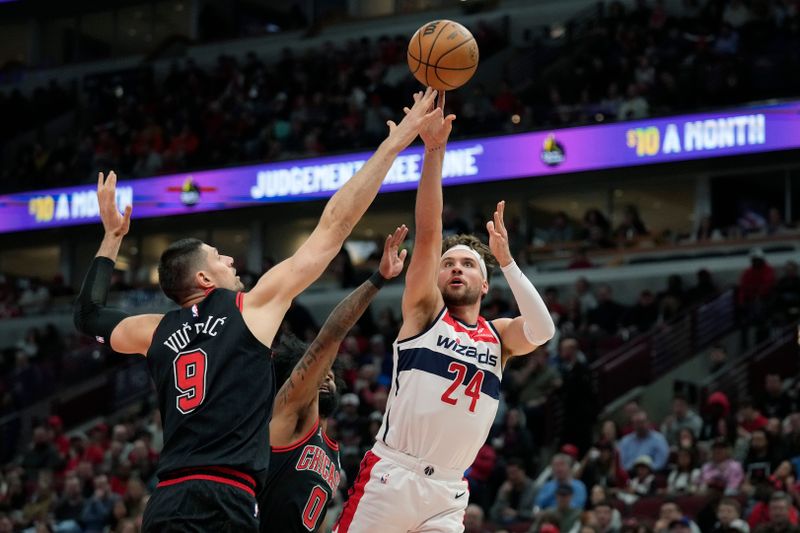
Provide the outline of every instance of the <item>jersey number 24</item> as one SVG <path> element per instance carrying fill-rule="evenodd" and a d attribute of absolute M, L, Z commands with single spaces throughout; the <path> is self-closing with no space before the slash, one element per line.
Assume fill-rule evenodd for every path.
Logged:
<path fill-rule="evenodd" d="M 441 397 L 442 401 L 451 405 L 457 405 L 458 398 L 451 396 L 465 380 L 467 373 L 467 369 L 466 365 L 456 362 L 450 362 L 447 372 L 456 374 L 454 381 L 444 392 Z M 477 402 L 480 397 L 480 393 L 484 377 L 483 370 L 478 370 L 466 386 L 464 394 L 472 399 L 469 408 L 469 412 L 475 412 Z"/>

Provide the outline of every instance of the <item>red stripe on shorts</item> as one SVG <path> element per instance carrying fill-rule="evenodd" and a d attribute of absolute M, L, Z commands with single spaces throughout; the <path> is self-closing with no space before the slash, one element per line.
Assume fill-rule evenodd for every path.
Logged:
<path fill-rule="evenodd" d="M 353 520 L 355 514 L 359 503 L 364 493 L 366 484 L 370 481 L 371 471 L 380 458 L 371 451 L 367 451 L 361 465 L 359 474 L 356 482 L 350 492 L 348 500 L 333 530 L 337 533 L 347 533 Z"/>
<path fill-rule="evenodd" d="M 208 475 L 196 474 L 198 475 L 190 475 L 159 482 L 157 487 L 165 487 L 181 483 L 192 480 L 200 480 L 216 482 L 232 486 L 245 491 L 252 496 L 255 497 L 255 491 L 246 485 L 227 478 Z"/>

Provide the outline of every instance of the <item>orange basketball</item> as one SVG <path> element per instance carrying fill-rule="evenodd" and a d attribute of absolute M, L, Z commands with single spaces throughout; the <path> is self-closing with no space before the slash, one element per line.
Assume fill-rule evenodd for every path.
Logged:
<path fill-rule="evenodd" d="M 409 42 L 407 54 L 408 65 L 413 75 L 424 85 L 439 90 L 453 90 L 465 84 L 473 75 L 479 62 L 479 52 L 477 44 L 470 31 L 460 24 L 449 20 L 436 20 L 427 23 L 417 30 Z"/>

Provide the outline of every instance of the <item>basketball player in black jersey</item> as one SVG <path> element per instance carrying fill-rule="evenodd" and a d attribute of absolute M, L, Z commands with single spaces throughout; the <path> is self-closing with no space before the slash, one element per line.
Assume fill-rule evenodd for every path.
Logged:
<path fill-rule="evenodd" d="M 276 383 L 281 385 L 277 395 L 270 427 L 271 460 L 265 490 L 259 497 L 262 533 L 305 533 L 317 531 L 324 521 L 328 504 L 336 490 L 340 479 L 338 445 L 326 436 L 327 418 L 335 411 L 337 395 L 335 378 L 332 366 L 342 341 L 364 312 L 384 282 L 398 276 L 402 271 L 407 251 L 398 251 L 408 232 L 407 226 L 402 226 L 386 238 L 379 271 L 344 299 L 333 311 L 310 346 L 306 346 L 295 338 L 284 339 L 275 352 Z"/>
<path fill-rule="evenodd" d="M 145 355 L 156 387 L 164 428 L 164 444 L 157 471 L 159 483 L 145 510 L 143 532 L 224 531 L 258 531 L 258 512 L 255 496 L 263 485 L 269 462 L 269 422 L 274 396 L 274 373 L 268 349 L 292 300 L 322 274 L 375 196 L 396 155 L 414 140 L 423 126 L 437 115 L 428 111 L 436 93 L 431 90 L 414 95 L 414 108 L 399 124 L 389 123 L 389 135 L 362 168 L 329 200 L 316 228 L 296 253 L 263 275 L 251 291 L 244 293 L 231 258 L 197 239 L 184 239 L 170 245 L 161 256 L 158 278 L 163 292 L 181 307 L 164 315 L 148 314 L 133 316 L 106 307 L 107 292 L 121 242 L 130 227 L 130 207 L 121 215 L 116 204 L 116 177 L 112 171 L 107 180 L 100 173 L 98 183 L 99 212 L 106 233 L 76 301 L 74 317 L 78 330 L 108 342 L 115 352 Z"/>

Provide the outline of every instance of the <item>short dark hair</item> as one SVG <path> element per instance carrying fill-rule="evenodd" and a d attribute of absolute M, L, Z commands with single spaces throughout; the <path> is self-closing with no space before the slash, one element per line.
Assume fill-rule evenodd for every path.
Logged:
<path fill-rule="evenodd" d="M 194 270 L 202 258 L 202 249 L 203 241 L 193 238 L 186 238 L 174 242 L 162 253 L 158 267 L 159 283 L 164 294 L 169 298 L 179 304 L 183 302 L 191 293 L 193 289 L 193 282 Z"/>
<path fill-rule="evenodd" d="M 594 504 L 593 509 L 597 509 L 599 507 L 607 507 L 613 510 L 615 508 L 614 507 L 610 500 L 606 499 L 604 499 Z"/>
<path fill-rule="evenodd" d="M 450 235 L 442 240 L 442 254 L 454 246 L 459 245 L 464 245 L 476 251 L 485 262 L 487 270 L 487 281 L 491 276 L 495 268 L 499 267 L 499 263 L 492 253 L 488 246 L 479 239 L 473 235 L 466 234 Z"/>
<path fill-rule="evenodd" d="M 718 503 L 717 507 L 724 505 L 736 508 L 737 514 L 741 515 L 741 503 L 737 499 L 729 497 L 724 497 Z"/>
<path fill-rule="evenodd" d="M 309 345 L 291 334 L 284 333 L 281 337 L 280 342 L 274 350 L 273 364 L 274 364 L 276 382 L 276 388 L 280 388 L 285 381 L 289 378 L 293 370 L 305 353 Z"/>

